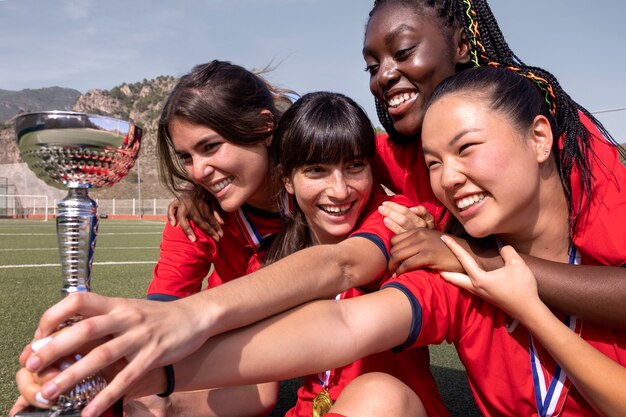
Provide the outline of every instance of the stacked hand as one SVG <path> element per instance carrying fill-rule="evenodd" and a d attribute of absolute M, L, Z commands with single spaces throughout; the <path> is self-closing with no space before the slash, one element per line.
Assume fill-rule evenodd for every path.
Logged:
<path fill-rule="evenodd" d="M 83 411 L 83 415 L 99 415 L 125 394 L 132 396 L 131 386 L 149 371 L 175 362 L 191 354 L 203 344 L 205 339 L 198 337 L 198 329 L 206 324 L 201 322 L 204 315 L 194 314 L 194 307 L 188 302 L 190 298 L 165 303 L 135 299 L 109 298 L 92 293 L 79 293 L 70 295 L 46 311 L 42 317 L 35 335 L 36 341 L 26 347 L 19 359 L 24 366 L 17 374 L 18 387 L 22 395 L 13 410 L 18 410 L 28 403 L 45 406 L 45 400 L 53 400 L 85 378 L 107 368 L 110 383 Z M 76 352 L 86 352 L 81 359 L 62 370 L 49 367 L 59 360 Z M 48 339 L 59 324 L 78 314 L 85 318 Z M 48 343 L 41 347 L 42 339 Z M 38 348 L 34 352 L 33 345 Z"/>

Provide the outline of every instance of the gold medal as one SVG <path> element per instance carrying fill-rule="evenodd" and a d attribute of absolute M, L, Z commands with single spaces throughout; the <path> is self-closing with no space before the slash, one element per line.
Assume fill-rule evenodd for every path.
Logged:
<path fill-rule="evenodd" d="M 329 394 L 326 389 L 322 389 L 322 391 L 314 397 L 312 407 L 313 408 L 312 413 L 313 417 L 321 417 L 329 411 L 333 404 Z"/>

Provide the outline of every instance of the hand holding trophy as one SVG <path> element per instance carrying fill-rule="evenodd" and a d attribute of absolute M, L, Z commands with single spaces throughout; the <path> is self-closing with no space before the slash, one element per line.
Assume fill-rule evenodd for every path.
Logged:
<path fill-rule="evenodd" d="M 58 203 L 56 221 L 63 280 L 62 293 L 66 295 L 75 292 L 90 292 L 91 270 L 98 228 L 97 203 L 88 196 L 88 189 L 113 185 L 123 178 L 133 166 L 139 154 L 142 135 L 142 129 L 133 123 L 105 116 L 63 111 L 48 111 L 22 114 L 15 119 L 17 143 L 23 159 L 34 173 L 48 184 L 58 188 L 68 190 L 68 195 Z M 99 373 L 85 379 L 73 389 L 59 397 L 55 406 L 48 410 L 30 410 L 15 416 L 78 416 L 82 408 L 107 384 Z M 82 318 L 75 317 L 63 325 L 70 325 Z"/>

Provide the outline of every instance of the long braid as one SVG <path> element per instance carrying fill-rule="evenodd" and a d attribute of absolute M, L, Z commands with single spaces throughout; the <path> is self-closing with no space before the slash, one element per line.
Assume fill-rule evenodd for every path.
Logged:
<path fill-rule="evenodd" d="M 570 207 L 570 212 L 574 214 L 570 225 L 573 233 L 577 224 L 578 214 L 589 204 L 592 191 L 592 177 L 589 157 L 593 155 L 590 133 L 584 125 L 580 117 L 581 112 L 593 123 L 608 142 L 617 145 L 615 139 L 591 113 L 575 101 L 563 90 L 555 76 L 545 69 L 527 65 L 510 49 L 486 0 L 458 0 L 463 2 L 468 12 L 464 15 L 466 31 L 475 37 L 477 49 L 478 65 L 501 66 L 517 72 L 534 82 L 546 98 L 547 105 L 556 120 L 558 134 L 562 141 L 562 150 L 559 149 L 559 143 L 555 141 L 553 150 L 556 154 L 562 182 Z M 573 201 L 571 175 L 575 169 L 579 172 L 581 193 L 577 201 Z M 617 146 L 618 152 L 624 156 L 624 150 Z"/>
<path fill-rule="evenodd" d="M 590 112 L 575 101 L 562 89 L 557 79 L 549 72 L 542 68 L 527 65 L 512 51 L 505 39 L 494 15 L 486 0 L 397 0 L 396 2 L 415 9 L 418 14 L 426 7 L 435 9 L 444 27 L 463 27 L 471 45 L 470 60 L 474 66 L 486 66 L 503 67 L 517 72 L 533 81 L 544 95 L 548 106 L 556 121 L 558 134 L 562 141 L 562 151 L 557 140 L 553 145 L 562 182 L 573 218 L 570 224 L 572 233 L 575 229 L 579 213 L 591 202 L 592 188 L 592 175 L 589 157 L 594 157 L 590 134 L 580 118 L 580 113 L 584 114 L 597 128 L 606 141 L 614 145 L 622 157 L 626 158 L 626 151 L 620 147 L 612 136 Z M 380 121 L 391 137 L 398 137 L 385 107 L 376 101 L 376 106 Z M 580 173 L 580 197 L 573 202 L 571 175 L 574 170 Z M 373 15 L 379 7 L 395 0 L 376 0 L 369 16 Z"/>

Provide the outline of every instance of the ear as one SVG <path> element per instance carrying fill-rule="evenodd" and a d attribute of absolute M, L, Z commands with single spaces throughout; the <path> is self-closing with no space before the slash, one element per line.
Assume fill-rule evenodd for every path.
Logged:
<path fill-rule="evenodd" d="M 270 133 L 273 131 L 274 127 L 274 117 L 272 113 L 267 109 L 263 109 L 260 114 L 261 118 L 265 121 L 264 131 L 268 132 L 268 138 L 265 140 L 266 146 L 270 147 L 272 139 L 272 135 Z"/>
<path fill-rule="evenodd" d="M 292 182 L 291 178 L 287 177 L 283 177 L 283 180 L 284 186 L 286 190 L 289 194 L 294 195 L 295 193 L 295 189 Z"/>
<path fill-rule="evenodd" d="M 542 163 L 549 159 L 551 156 L 553 141 L 552 129 L 549 121 L 544 115 L 537 115 L 533 121 L 530 131 L 531 138 L 538 162 Z"/>
<path fill-rule="evenodd" d="M 470 61 L 471 45 L 463 27 L 460 27 L 455 30 L 453 37 L 455 58 L 456 62 L 463 65 L 469 63 Z"/>

